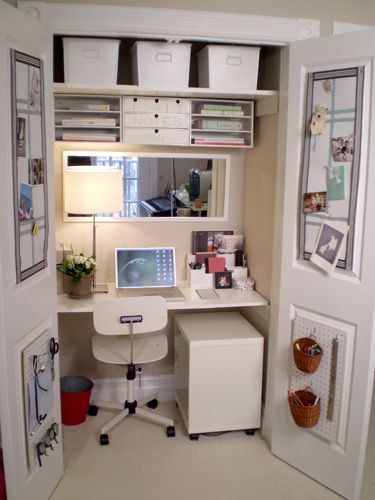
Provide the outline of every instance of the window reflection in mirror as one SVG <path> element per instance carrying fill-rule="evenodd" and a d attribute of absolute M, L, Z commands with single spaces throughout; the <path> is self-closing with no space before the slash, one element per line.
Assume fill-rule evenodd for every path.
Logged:
<path fill-rule="evenodd" d="M 229 180 L 229 156 L 213 155 L 163 154 L 140 154 L 100 152 L 73 152 L 64 152 L 63 164 L 65 171 L 76 167 L 97 168 L 116 167 L 122 170 L 123 200 L 123 209 L 121 213 L 99 215 L 96 220 L 116 220 L 125 218 L 164 217 L 190 217 L 195 218 L 208 217 L 225 218 L 226 214 L 228 201 L 227 196 Z M 85 220 L 82 215 L 72 214 L 64 214 L 64 220 Z"/>

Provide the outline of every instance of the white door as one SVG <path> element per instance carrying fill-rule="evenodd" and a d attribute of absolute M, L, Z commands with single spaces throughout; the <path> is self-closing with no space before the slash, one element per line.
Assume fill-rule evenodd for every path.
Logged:
<path fill-rule="evenodd" d="M 0 249 L 0 417 L 1 439 L 4 457 L 8 499 L 47 499 L 63 473 L 61 435 L 50 443 L 46 440 L 48 456 L 41 456 L 41 466 L 35 451 L 36 440 L 43 441 L 54 423 L 60 423 L 58 355 L 54 360 L 54 379 L 49 348 L 49 339 L 57 337 L 56 286 L 54 228 L 54 191 L 52 96 L 52 38 L 51 33 L 38 23 L 8 4 L 0 1 L 0 139 L 1 163 L 0 202 L 1 224 Z M 33 182 L 30 177 L 30 155 L 38 160 L 42 153 L 31 148 L 30 144 L 37 144 L 36 149 L 40 150 L 41 138 L 41 112 L 43 99 L 40 103 L 39 81 L 32 86 L 30 75 L 39 78 L 39 68 L 35 71 L 29 66 L 20 64 L 17 70 L 17 95 L 24 91 L 25 99 L 17 99 L 17 114 L 12 112 L 11 83 L 11 49 L 43 61 L 45 80 L 45 99 L 46 147 L 44 155 L 43 175 Z M 18 123 L 25 133 L 18 136 L 17 149 L 17 180 L 32 191 L 32 214 L 16 228 L 18 210 L 19 192 L 13 195 L 12 130 L 16 118 L 23 117 Z M 46 251 L 47 266 L 17 284 L 16 257 L 14 250 L 19 245 L 21 260 L 21 270 L 29 268 L 40 253 Z M 35 383 L 43 387 L 46 400 L 42 401 L 41 390 L 36 388 Z M 48 221 L 42 200 L 46 200 L 49 212 Z M 35 409 L 37 401 L 39 412 L 34 414 L 28 407 Z M 46 247 L 41 243 L 46 234 Z M 31 366 L 35 355 L 36 367 Z M 44 183 L 48 184 L 44 196 Z"/>
<path fill-rule="evenodd" d="M 373 383 L 375 349 L 374 316 L 375 294 L 375 234 L 373 226 L 375 207 L 375 174 L 374 77 L 375 31 L 370 30 L 294 43 L 290 49 L 287 136 L 285 160 L 285 177 L 283 181 L 279 219 L 282 226 L 275 279 L 278 284 L 273 298 L 270 337 L 268 404 L 267 413 L 271 427 L 271 445 L 272 453 L 346 498 L 357 499 L 360 495 Z M 329 165 L 342 167 L 348 189 L 351 178 L 353 157 L 334 157 L 334 140 L 345 134 L 340 127 L 348 116 L 353 117 L 354 109 L 340 109 L 334 116 L 329 108 L 327 127 L 323 134 L 310 138 L 311 156 L 325 143 L 329 154 L 322 163 L 322 175 L 304 191 L 305 179 L 301 179 L 302 165 L 306 159 L 304 152 L 305 134 L 310 134 L 309 127 L 305 128 L 305 119 L 308 74 L 346 68 L 350 68 L 363 67 L 364 74 L 362 118 L 357 114 L 357 121 L 362 122 L 361 133 L 354 145 L 354 156 L 358 154 L 359 176 L 354 229 L 352 270 L 337 269 L 330 275 L 307 260 L 300 258 L 299 247 L 300 222 L 299 216 L 303 211 L 300 192 L 326 191 L 335 200 L 335 211 L 339 203 L 344 204 L 350 193 L 349 189 L 333 196 L 329 184 Z M 292 418 L 286 391 L 302 389 L 310 386 L 314 394 L 320 398 L 320 417 L 317 425 L 308 429 L 297 426 Z M 305 373 L 295 367 L 292 352 L 292 341 L 312 334 L 324 345 L 322 360 L 315 373 Z M 317 94 L 323 103 L 327 102 L 327 92 L 332 97 L 332 80 L 329 72 L 326 80 Z M 321 214 L 315 214 L 315 221 L 308 230 L 311 238 L 315 239 L 321 220 Z M 327 219 L 339 220 L 340 210 L 332 212 L 329 203 Z M 346 94 L 338 91 L 338 87 L 347 84 L 346 80 L 337 84 L 335 98 L 340 99 Z M 315 223 L 315 233 L 310 233 Z"/>

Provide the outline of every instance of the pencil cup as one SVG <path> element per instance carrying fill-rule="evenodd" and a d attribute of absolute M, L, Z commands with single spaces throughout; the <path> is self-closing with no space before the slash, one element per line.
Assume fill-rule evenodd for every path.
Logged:
<path fill-rule="evenodd" d="M 317 425 L 320 415 L 320 399 L 313 393 L 306 389 L 302 390 L 296 391 L 288 397 L 291 414 L 296 425 L 303 428 L 311 428 Z"/>
<path fill-rule="evenodd" d="M 187 276 L 190 283 L 190 288 L 213 288 L 214 285 L 213 280 L 213 273 L 206 273 L 204 269 L 191 269 L 188 265 L 187 272 Z"/>
<path fill-rule="evenodd" d="M 319 345 L 318 345 L 313 337 L 306 337 L 295 340 L 293 344 L 293 351 L 294 361 L 298 369 L 306 373 L 314 373 L 318 367 L 320 363 L 323 353 L 323 351 Z"/>

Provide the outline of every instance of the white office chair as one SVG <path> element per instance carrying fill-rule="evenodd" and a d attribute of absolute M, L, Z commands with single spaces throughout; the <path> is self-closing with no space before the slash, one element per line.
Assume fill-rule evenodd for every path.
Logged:
<path fill-rule="evenodd" d="M 144 418 L 167 426 L 166 431 L 168 437 L 175 436 L 174 420 L 156 414 L 141 407 L 147 403 L 149 408 L 156 408 L 158 403 L 156 394 L 149 396 L 141 401 L 135 400 L 135 388 L 136 364 L 156 361 L 166 356 L 168 350 L 166 334 L 158 332 L 167 325 L 167 310 L 165 300 L 157 295 L 148 297 L 133 297 L 110 300 L 104 300 L 94 305 L 93 319 L 95 328 L 98 333 L 92 339 L 93 353 L 96 359 L 106 363 L 127 365 L 127 400 L 123 403 L 117 403 L 101 401 L 94 401 L 90 407 L 89 414 L 96 415 L 98 407 L 119 410 L 121 412 L 101 428 L 100 445 L 109 445 L 108 431 L 129 415 L 138 415 Z"/>

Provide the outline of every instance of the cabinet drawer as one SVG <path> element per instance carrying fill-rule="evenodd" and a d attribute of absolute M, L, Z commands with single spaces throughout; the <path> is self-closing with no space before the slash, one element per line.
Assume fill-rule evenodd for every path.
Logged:
<path fill-rule="evenodd" d="M 190 110 L 190 105 L 189 107 L 190 102 L 189 99 L 169 98 L 167 101 L 167 109 L 168 113 L 184 113 L 188 114 Z"/>
<path fill-rule="evenodd" d="M 179 129 L 166 129 L 144 128 L 129 128 L 125 127 L 124 132 L 124 142 L 132 144 L 155 144 L 182 145 L 187 146 L 189 143 L 189 130 Z"/>
<path fill-rule="evenodd" d="M 125 113 L 125 127 L 129 127 L 136 128 L 134 127 L 149 128 L 173 128 L 188 129 L 189 125 L 189 116 L 182 114 L 159 114 L 143 113 L 135 114 Z"/>
<path fill-rule="evenodd" d="M 133 113 L 137 113 L 141 112 L 145 113 L 149 112 L 166 113 L 167 111 L 167 99 L 163 98 L 157 98 L 135 97 L 125 97 L 124 108 L 125 113 L 128 112 Z"/>

